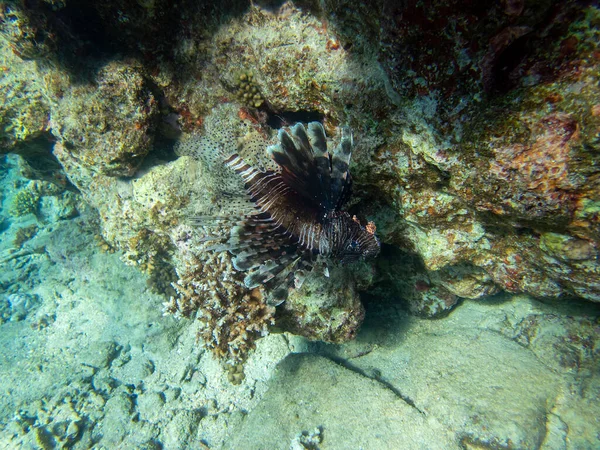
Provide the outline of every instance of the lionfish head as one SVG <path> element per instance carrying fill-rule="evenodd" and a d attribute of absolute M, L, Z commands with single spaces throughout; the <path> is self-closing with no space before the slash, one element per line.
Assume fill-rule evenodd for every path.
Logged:
<path fill-rule="evenodd" d="M 364 228 L 355 216 L 346 223 L 350 231 L 347 236 L 341 244 L 339 254 L 340 260 L 343 264 L 355 262 L 360 260 L 364 260 L 376 257 L 380 251 L 380 242 L 375 233 L 375 226 L 373 222 L 369 222 Z"/>

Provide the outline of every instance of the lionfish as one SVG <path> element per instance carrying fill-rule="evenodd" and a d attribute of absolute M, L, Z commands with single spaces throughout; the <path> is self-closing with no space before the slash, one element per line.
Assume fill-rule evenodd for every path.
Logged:
<path fill-rule="evenodd" d="M 377 256 L 380 250 L 380 243 L 375 234 L 375 226 L 372 221 L 363 227 L 357 218 L 342 210 L 342 206 L 350 198 L 352 181 L 349 170 L 353 139 L 349 127 L 342 127 L 340 143 L 330 154 L 328 150 L 326 134 L 320 122 L 310 122 L 306 128 L 299 122 L 287 130 L 283 128 L 279 130 L 277 144 L 267 148 L 268 154 L 280 170 L 261 170 L 251 166 L 236 152 L 225 158 L 225 165 L 241 176 L 247 194 L 254 208 L 252 212 L 239 218 L 223 245 L 213 248 L 217 250 L 227 250 L 234 256 L 233 265 L 236 270 L 247 272 L 244 282 L 249 289 L 263 285 L 270 295 L 269 302 L 276 305 L 286 300 L 290 288 L 300 285 L 301 275 L 312 268 L 314 263 L 321 258 L 327 258 L 346 263 Z"/>

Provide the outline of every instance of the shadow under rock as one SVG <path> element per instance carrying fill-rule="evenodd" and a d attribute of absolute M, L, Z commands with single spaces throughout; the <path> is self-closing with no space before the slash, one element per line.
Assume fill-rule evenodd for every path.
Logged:
<path fill-rule="evenodd" d="M 322 342 L 314 342 L 312 346 L 312 352 L 330 359 L 345 366 L 350 360 L 366 355 L 378 348 L 393 348 L 398 346 L 410 332 L 412 325 L 419 319 L 409 314 L 407 310 L 397 301 L 382 299 L 377 303 L 372 303 L 376 300 L 372 299 L 365 303 L 367 313 L 364 322 L 355 339 L 342 344 L 334 344 Z"/>
<path fill-rule="evenodd" d="M 535 300 L 541 304 L 543 309 L 547 309 L 547 312 L 568 316 L 579 317 L 600 317 L 600 303 L 592 302 L 588 300 L 576 297 L 561 297 L 557 298 L 535 298 Z"/>
<path fill-rule="evenodd" d="M 466 301 L 484 304 L 490 306 L 497 306 L 514 301 L 515 297 L 524 296 L 529 297 L 535 301 L 541 309 L 550 314 L 555 314 L 563 316 L 584 317 L 600 317 L 600 303 L 596 303 L 582 298 L 562 296 L 554 298 L 546 297 L 535 297 L 529 294 L 524 293 L 518 294 L 513 294 L 505 292 L 501 292 L 491 296 L 487 296 L 476 299 L 470 299 Z"/>

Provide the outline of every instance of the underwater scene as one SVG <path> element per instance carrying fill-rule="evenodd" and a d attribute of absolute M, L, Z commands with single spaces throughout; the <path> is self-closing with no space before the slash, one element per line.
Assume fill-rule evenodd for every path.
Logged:
<path fill-rule="evenodd" d="M 278 450 L 600 450 L 600 4 L 581 0 L 297 0 L 178 0 L 0 0 L 0 449 L 183 450 L 187 449 Z"/>

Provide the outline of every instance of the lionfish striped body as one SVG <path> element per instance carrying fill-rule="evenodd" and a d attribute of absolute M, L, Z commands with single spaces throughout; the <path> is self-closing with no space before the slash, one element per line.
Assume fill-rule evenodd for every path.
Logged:
<path fill-rule="evenodd" d="M 328 151 L 326 135 L 320 122 L 311 122 L 306 128 L 301 124 L 297 124 L 288 131 L 281 129 L 278 136 L 280 142 L 266 150 L 279 167 L 280 171 L 260 170 L 249 165 L 237 153 L 228 157 L 225 163 L 242 177 L 248 195 L 256 211 L 244 217 L 232 230 L 225 247 L 235 256 L 233 261 L 235 269 L 248 272 L 244 283 L 250 288 L 263 285 L 273 293 L 273 302 L 279 303 L 285 299 L 288 289 L 294 285 L 294 271 L 309 269 L 313 261 L 320 256 L 338 260 L 344 263 L 375 256 L 379 253 L 380 245 L 374 233 L 375 227 L 371 222 L 365 227 L 340 208 L 350 195 L 351 179 L 348 169 L 352 147 L 352 136 L 349 128 L 343 128 L 340 143 L 331 155 Z"/>

